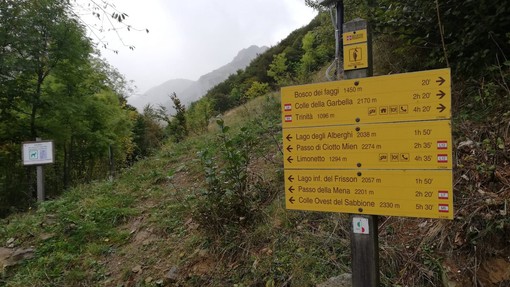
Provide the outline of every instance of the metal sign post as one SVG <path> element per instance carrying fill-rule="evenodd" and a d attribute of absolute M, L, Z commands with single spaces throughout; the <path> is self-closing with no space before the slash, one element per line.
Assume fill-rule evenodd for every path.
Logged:
<path fill-rule="evenodd" d="M 337 79 L 340 80 L 342 75 L 341 70 L 342 72 L 342 61 L 340 61 L 341 57 L 343 42 L 343 36 L 342 38 L 343 32 L 344 10 L 344 5 L 343 0 L 338 0 L 336 6 L 336 16 L 337 14 L 336 21 L 337 21 L 336 25 L 337 29 L 336 34 L 337 39 L 336 44 L 337 48 L 336 49 L 336 55 L 337 67 L 336 71 L 337 75 Z"/>
<path fill-rule="evenodd" d="M 342 40 L 344 16 L 344 5 L 343 0 L 318 0 L 317 3 L 322 6 L 331 9 L 332 17 L 334 21 L 333 22 L 335 29 L 335 42 L 336 40 L 335 60 L 334 65 L 336 65 L 336 79 L 340 80 L 342 76 L 342 63 L 341 59 L 342 49 Z M 329 76 L 329 67 L 326 73 L 328 78 L 332 80 Z M 333 8 L 335 9 L 335 13 L 336 19 L 333 15 Z M 334 66 L 332 65 L 330 68 Z"/>
<path fill-rule="evenodd" d="M 44 179 L 44 175 L 43 164 L 50 164 L 54 163 L 54 150 L 53 141 L 44 141 L 40 138 L 36 138 L 36 142 L 24 142 L 22 146 L 22 154 L 23 164 L 26 166 L 32 165 L 36 165 L 37 175 L 37 202 L 43 202 L 45 198 Z"/>
<path fill-rule="evenodd" d="M 37 202 L 43 202 L 45 199 L 44 178 L 44 170 L 42 165 L 37 165 L 36 170 L 37 168 Z M 36 138 L 36 141 L 39 142 L 43 139 L 40 138 Z"/>
<path fill-rule="evenodd" d="M 37 202 L 43 202 L 45 199 L 44 178 L 44 173 L 43 166 L 39 165 L 37 167 Z"/>

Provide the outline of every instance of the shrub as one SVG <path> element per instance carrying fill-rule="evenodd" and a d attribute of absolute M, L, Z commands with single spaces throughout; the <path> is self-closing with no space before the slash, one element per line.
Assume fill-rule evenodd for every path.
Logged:
<path fill-rule="evenodd" d="M 197 208 L 193 216 L 207 236 L 213 239 L 225 240 L 225 242 L 237 242 L 236 239 L 241 238 L 245 231 L 259 218 L 261 207 L 267 198 L 262 191 L 262 185 L 249 173 L 250 155 L 256 144 L 256 138 L 248 128 L 244 127 L 238 133 L 233 135 L 229 133 L 230 128 L 224 124 L 223 119 L 216 121 L 220 129 L 216 150 L 211 146 L 199 153 L 205 175 L 206 188 L 200 192 Z"/>

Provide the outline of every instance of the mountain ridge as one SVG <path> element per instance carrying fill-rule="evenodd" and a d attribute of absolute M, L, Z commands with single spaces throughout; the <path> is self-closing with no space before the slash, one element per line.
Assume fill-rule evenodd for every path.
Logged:
<path fill-rule="evenodd" d="M 157 106 L 161 105 L 166 107 L 171 111 L 173 110 L 171 101 L 169 95 L 175 92 L 180 100 L 185 106 L 189 106 L 193 102 L 198 100 L 206 94 L 208 90 L 227 79 L 230 75 L 235 73 L 239 70 L 246 68 L 254 58 L 263 53 L 269 48 L 265 46 L 260 47 L 256 45 L 251 45 L 250 47 L 240 50 L 232 61 L 210 72 L 199 77 L 197 81 L 182 78 L 178 79 L 171 79 L 149 89 L 141 95 L 135 96 L 128 98 L 128 103 L 133 106 L 142 113 L 144 107 L 148 104 L 152 106 Z"/>

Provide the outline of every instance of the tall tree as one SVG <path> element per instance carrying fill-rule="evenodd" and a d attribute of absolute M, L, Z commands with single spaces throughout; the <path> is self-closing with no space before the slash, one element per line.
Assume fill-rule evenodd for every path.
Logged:
<path fill-rule="evenodd" d="M 204 97 L 198 101 L 192 103 L 186 113 L 186 121 L 188 126 L 188 130 L 197 134 L 202 133 L 206 131 L 209 124 L 209 121 L 213 115 L 212 105 L 212 101 L 208 98 Z"/>
<path fill-rule="evenodd" d="M 7 0 L 2 3 L 5 9 L 1 16 L 1 34 L 5 36 L 2 51 L 2 56 L 8 64 L 0 82 L 5 88 L 3 98 L 2 113 L 4 117 L 17 118 L 20 122 L 23 131 L 28 131 L 23 137 L 34 139 L 39 135 L 37 123 L 41 109 L 45 104 L 42 98 L 44 93 L 43 86 L 47 78 L 59 64 L 64 63 L 69 66 L 86 61 L 91 50 L 90 42 L 85 38 L 82 27 L 73 19 L 68 17 L 66 5 L 62 1 L 50 0 L 25 0 L 19 1 Z"/>
<path fill-rule="evenodd" d="M 94 56 L 92 44 L 80 22 L 73 17 L 69 1 L 51 0 L 5 0 L 0 3 L 0 216 L 9 210 L 11 206 L 26 206 L 30 194 L 26 187 L 34 182 L 29 170 L 21 166 L 20 143 L 38 137 L 54 139 L 56 150 L 56 163 L 47 175 L 47 186 L 54 196 L 73 183 L 104 177 L 111 168 L 110 162 L 115 158 L 115 162 L 123 164 L 133 150 L 131 126 L 136 117 L 133 111 L 126 107 L 126 98 L 129 88 L 124 78 L 115 70 Z"/>
<path fill-rule="evenodd" d="M 275 80 L 276 84 L 279 86 L 283 86 L 287 85 L 290 81 L 290 75 L 288 69 L 286 53 L 284 52 L 281 53 L 273 56 L 273 61 L 269 66 L 268 75 Z"/>
<path fill-rule="evenodd" d="M 453 70 L 477 77 L 490 71 L 485 68 L 495 64 L 499 65 L 503 63 L 510 50 L 510 44 L 508 32 L 510 25 L 510 6 L 507 0 L 493 0 L 467 1 L 445 0 L 430 1 L 408 0 L 404 1 L 378 0 L 373 15 L 377 34 L 399 39 L 405 44 L 413 48 L 413 55 L 420 59 L 420 64 L 426 68 L 445 67 L 448 61 Z M 395 49 L 396 53 L 410 51 L 402 49 Z"/>
<path fill-rule="evenodd" d="M 174 141 L 179 142 L 183 140 L 188 134 L 188 131 L 186 123 L 186 109 L 177 96 L 175 92 L 170 97 L 173 103 L 173 108 L 175 109 L 176 113 L 173 118 L 168 128 L 170 135 Z"/>

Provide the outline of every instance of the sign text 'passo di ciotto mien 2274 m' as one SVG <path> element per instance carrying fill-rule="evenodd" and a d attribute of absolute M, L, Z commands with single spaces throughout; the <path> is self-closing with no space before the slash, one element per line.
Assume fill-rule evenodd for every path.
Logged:
<path fill-rule="evenodd" d="M 420 122 L 403 122 L 388 124 L 373 124 L 338 126 L 331 126 L 308 128 L 291 128 L 283 130 L 283 140 L 285 151 L 284 168 L 305 168 L 313 166 L 313 168 L 336 169 L 362 168 L 373 169 L 452 169 L 452 162 L 450 157 L 451 151 L 451 129 L 449 121 L 422 121 Z"/>
<path fill-rule="evenodd" d="M 451 105 L 450 69 L 428 71 L 282 88 L 282 116 L 286 189 L 286 204 L 289 209 L 435 218 L 453 218 L 452 173 Z"/>

